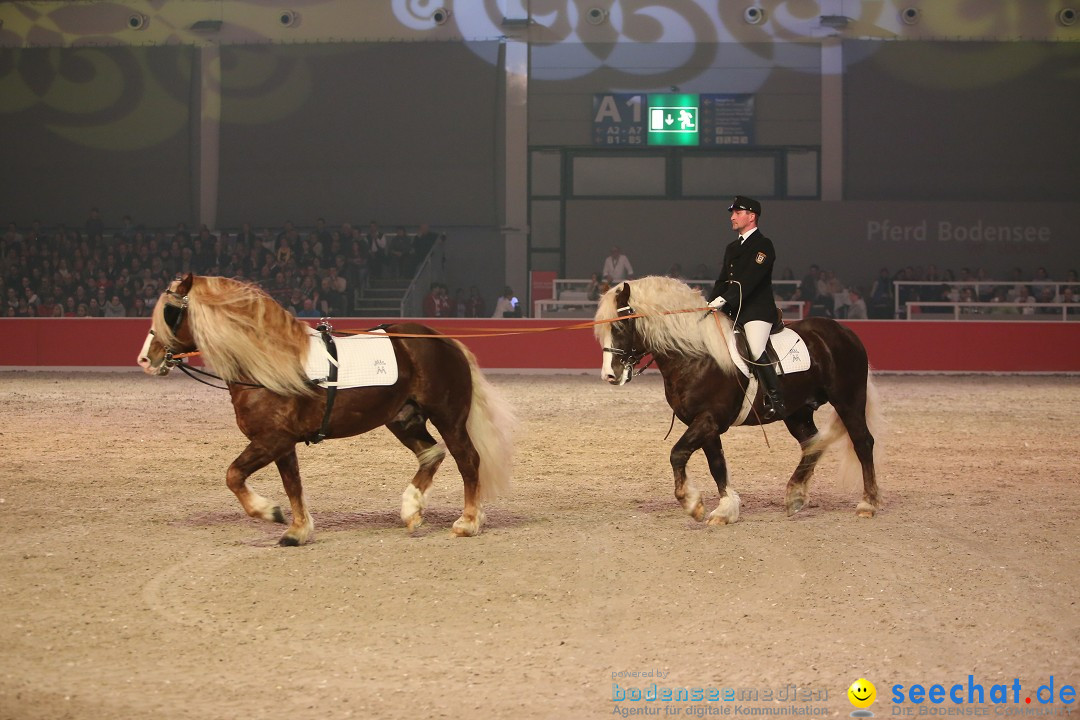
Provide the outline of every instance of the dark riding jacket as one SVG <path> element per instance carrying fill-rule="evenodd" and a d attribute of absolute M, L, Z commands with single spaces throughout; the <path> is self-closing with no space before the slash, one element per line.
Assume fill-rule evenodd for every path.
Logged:
<path fill-rule="evenodd" d="M 709 295 L 709 301 L 721 295 L 725 299 L 724 312 L 742 324 L 748 321 L 757 320 L 773 323 L 777 321 L 778 315 L 772 284 L 772 272 L 775 260 L 775 252 L 771 240 L 764 236 L 760 229 L 756 229 L 743 243 L 737 238 L 726 247 L 721 273 Z"/>

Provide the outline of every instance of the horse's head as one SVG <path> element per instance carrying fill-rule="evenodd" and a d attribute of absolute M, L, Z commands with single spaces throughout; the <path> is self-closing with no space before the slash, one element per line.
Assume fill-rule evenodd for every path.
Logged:
<path fill-rule="evenodd" d="M 189 274 L 184 277 L 173 281 L 158 300 L 153 311 L 151 327 L 137 358 L 137 362 L 148 375 L 166 375 L 173 366 L 172 356 L 178 353 L 195 351 L 196 346 L 188 318 L 188 297 L 193 281 L 193 276 Z"/>
<path fill-rule="evenodd" d="M 608 323 L 605 330 L 601 332 L 601 342 L 604 351 L 601 377 L 609 383 L 620 386 L 632 380 L 635 366 L 648 352 L 643 346 L 642 338 L 636 326 L 635 313 L 630 304 L 630 282 L 624 282 L 611 291 L 614 295 L 617 317 L 622 318 Z"/>

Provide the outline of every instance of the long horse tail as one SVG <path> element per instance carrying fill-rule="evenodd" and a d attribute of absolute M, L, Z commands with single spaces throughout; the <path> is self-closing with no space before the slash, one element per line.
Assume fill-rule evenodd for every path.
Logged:
<path fill-rule="evenodd" d="M 469 437 L 479 456 L 478 499 L 482 502 L 492 500 L 507 493 L 511 485 L 513 452 L 513 435 L 518 425 L 518 421 L 510 406 L 498 391 L 483 375 L 473 354 L 465 345 L 455 340 L 451 340 L 461 351 L 469 363 L 471 376 L 472 396 L 466 427 Z"/>
<path fill-rule="evenodd" d="M 834 409 L 830 408 L 830 412 L 827 416 L 816 434 L 803 444 L 802 450 L 804 456 L 815 452 L 820 453 L 837 442 L 841 443 L 838 473 L 840 488 L 849 491 L 861 490 L 863 486 L 862 468 L 845 425 Z M 875 441 L 875 456 L 880 457 L 881 445 L 881 431 L 883 424 L 878 392 L 868 366 L 866 384 L 866 398 L 864 415 L 867 428 Z"/>

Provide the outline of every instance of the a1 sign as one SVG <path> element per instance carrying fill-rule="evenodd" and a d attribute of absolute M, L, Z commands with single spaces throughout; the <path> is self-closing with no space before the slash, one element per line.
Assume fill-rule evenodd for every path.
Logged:
<path fill-rule="evenodd" d="M 594 96 L 593 145 L 644 145 L 643 119 L 645 94 L 607 94 Z"/>
<path fill-rule="evenodd" d="M 634 94 L 594 94 L 593 145 L 637 146 L 650 145 L 699 145 L 701 117 L 698 94 L 666 94 L 656 95 Z"/>

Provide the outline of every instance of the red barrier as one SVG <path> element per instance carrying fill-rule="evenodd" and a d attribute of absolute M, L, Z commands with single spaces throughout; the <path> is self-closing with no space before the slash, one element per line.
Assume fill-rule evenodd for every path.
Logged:
<path fill-rule="evenodd" d="M 845 321 L 867 347 L 872 366 L 879 371 L 924 372 L 1080 372 L 1080 323 L 1026 321 Z M 34 319 L 0 318 L 0 367 L 136 367 L 135 360 L 150 324 L 146 319 Z M 569 329 L 586 321 L 578 320 L 519 320 L 431 319 L 418 320 L 451 335 L 480 335 L 479 328 L 517 334 L 462 338 L 485 368 L 599 370 L 602 355 L 590 329 Z M 364 329 L 377 323 L 376 319 L 338 319 L 333 323 L 338 330 Z"/>

